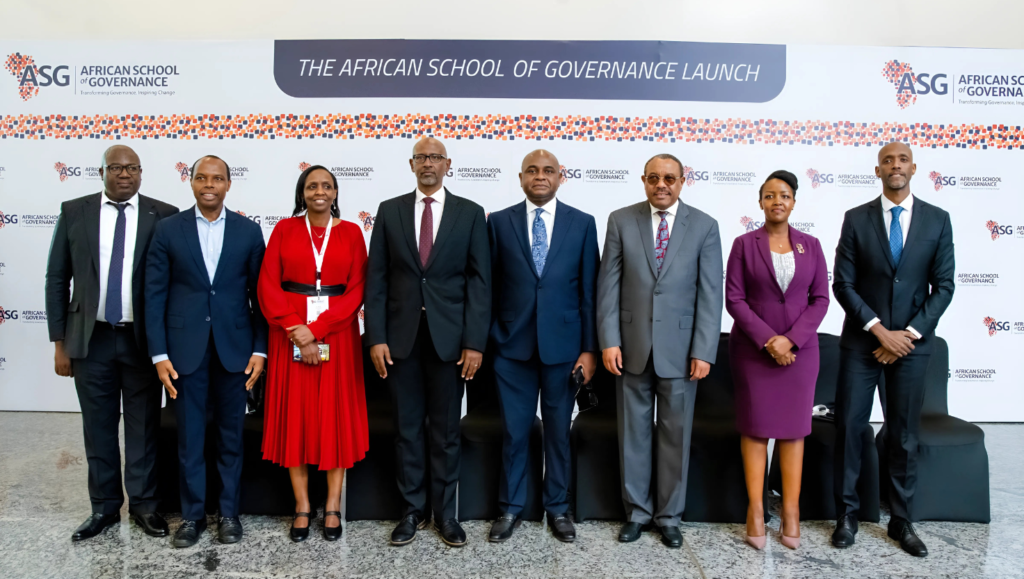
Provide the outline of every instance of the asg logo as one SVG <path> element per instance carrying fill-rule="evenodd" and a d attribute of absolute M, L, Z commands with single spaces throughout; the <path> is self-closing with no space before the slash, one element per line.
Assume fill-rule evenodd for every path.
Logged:
<path fill-rule="evenodd" d="M 300 172 L 305 170 L 312 166 L 312 165 L 306 162 L 300 162 L 298 166 Z"/>
<path fill-rule="evenodd" d="M 243 211 L 239 210 L 235 212 L 260 226 L 261 222 L 261 219 L 259 215 L 248 215 Z"/>
<path fill-rule="evenodd" d="M 1014 228 L 1012 225 L 1001 225 L 993 220 L 986 221 L 986 227 L 989 231 L 993 241 L 998 239 L 1002 235 L 1006 235 L 1008 236 L 1013 234 Z"/>
<path fill-rule="evenodd" d="M 916 102 L 918 95 L 936 94 L 941 96 L 948 94 L 948 84 L 944 81 L 948 78 L 946 74 L 915 73 L 909 63 L 902 63 L 897 60 L 892 60 L 885 63 L 882 72 L 883 77 L 891 84 L 896 87 L 896 100 L 901 109 L 905 109 Z"/>
<path fill-rule="evenodd" d="M 812 188 L 818 188 L 823 184 L 834 184 L 834 174 L 829 174 L 821 173 L 811 167 L 806 173 L 807 177 L 812 181 Z"/>
<path fill-rule="evenodd" d="M 0 307 L 0 325 L 8 321 L 13 320 L 17 320 L 19 316 L 17 310 L 6 310 L 2 307 Z"/>
<path fill-rule="evenodd" d="M 696 184 L 696 182 L 702 181 L 707 182 L 710 178 L 708 171 L 699 171 L 687 166 L 683 166 L 683 174 L 686 186 L 692 186 Z"/>
<path fill-rule="evenodd" d="M 0 229 L 3 229 L 5 226 L 18 224 L 18 214 L 5 214 L 0 210 Z"/>
<path fill-rule="evenodd" d="M 944 186 L 955 187 L 957 180 L 955 176 L 945 176 L 938 172 L 933 171 L 929 173 L 929 178 L 933 183 L 935 191 L 940 191 Z"/>
<path fill-rule="evenodd" d="M 986 326 L 990 337 L 995 336 L 998 332 L 1010 330 L 1011 326 L 1010 321 L 998 321 L 992 317 L 985 317 L 983 321 L 984 325 Z"/>
<path fill-rule="evenodd" d="M 364 230 L 368 232 L 372 230 L 374 221 L 374 217 L 370 213 L 365 211 L 361 211 L 358 215 L 358 221 L 362 226 Z"/>
<path fill-rule="evenodd" d="M 560 184 L 565 184 L 568 180 L 573 179 L 579 179 L 583 176 L 580 169 L 573 169 L 567 168 L 563 165 L 560 165 L 560 172 L 561 176 L 560 180 Z"/>
<path fill-rule="evenodd" d="M 180 178 L 181 182 L 185 182 L 189 180 L 190 176 L 190 167 L 186 163 L 182 162 L 177 162 L 175 168 Z"/>
<path fill-rule="evenodd" d="M 82 175 L 82 171 L 81 167 L 70 167 L 62 162 L 56 162 L 54 165 L 54 170 L 58 173 L 60 181 L 63 182 L 67 181 L 71 177 L 79 177 Z"/>
<path fill-rule="evenodd" d="M 747 216 L 740 217 L 740 223 L 744 228 L 746 232 L 750 232 L 756 230 L 764 225 L 763 221 L 756 221 L 751 218 Z"/>
<path fill-rule="evenodd" d="M 66 88 L 70 83 L 70 76 L 67 65 L 59 65 L 55 67 L 51 65 L 36 65 L 33 57 L 16 52 L 7 56 L 5 63 L 5 69 L 18 80 L 18 92 L 20 97 L 24 102 L 39 94 L 39 87 L 48 87 L 52 85 Z"/>

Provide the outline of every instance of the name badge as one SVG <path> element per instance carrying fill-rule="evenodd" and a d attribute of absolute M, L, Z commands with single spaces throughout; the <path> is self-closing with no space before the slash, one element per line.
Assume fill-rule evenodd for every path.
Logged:
<path fill-rule="evenodd" d="M 326 296 L 309 296 L 307 299 L 307 324 L 311 323 L 317 320 L 318 317 L 329 308 L 329 298 Z"/>

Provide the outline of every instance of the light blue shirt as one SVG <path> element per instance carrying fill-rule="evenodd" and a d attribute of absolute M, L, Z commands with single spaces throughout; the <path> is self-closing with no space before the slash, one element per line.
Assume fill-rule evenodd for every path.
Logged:
<path fill-rule="evenodd" d="M 226 218 L 225 209 L 223 205 L 220 214 L 214 221 L 208 221 L 196 205 L 195 210 L 199 241 L 210 282 L 213 283 L 223 246 Z"/>

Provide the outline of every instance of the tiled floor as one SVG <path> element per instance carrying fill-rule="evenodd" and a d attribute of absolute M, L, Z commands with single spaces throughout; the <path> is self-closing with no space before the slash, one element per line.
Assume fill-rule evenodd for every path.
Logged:
<path fill-rule="evenodd" d="M 317 535 L 305 544 L 292 544 L 286 536 L 290 521 L 284 518 L 243 516 L 246 535 L 242 543 L 228 546 L 212 542 L 210 532 L 192 549 L 174 550 L 167 539 L 152 539 L 127 522 L 127 510 L 122 511 L 123 522 L 94 539 L 74 545 L 69 534 L 90 513 L 79 414 L 0 413 L 0 577 L 9 578 L 182 578 L 199 576 L 224 578 L 415 577 L 702 577 L 830 577 L 1024 577 L 1024 536 L 1019 531 L 1024 514 L 1024 425 L 984 425 L 991 466 L 992 524 L 925 523 L 916 526 L 932 554 L 922 561 L 908 556 L 886 537 L 884 525 L 863 524 L 855 547 L 841 552 L 828 545 L 832 522 L 804 522 L 800 549 L 793 552 L 781 546 L 773 530 L 767 551 L 757 553 L 743 542 L 743 525 L 683 524 L 685 547 L 672 551 L 661 545 L 656 534 L 648 533 L 639 542 L 622 546 L 616 540 L 618 524 L 593 521 L 578 525 L 579 538 L 575 544 L 559 544 L 540 523 L 526 523 L 508 543 L 497 545 L 484 541 L 490 523 L 479 521 L 465 523 L 470 543 L 463 549 L 446 548 L 432 531 L 423 531 L 414 543 L 398 549 L 386 544 L 393 522 L 360 522 L 347 524 L 343 540 L 329 544 Z M 778 530 L 778 518 L 769 525 Z M 172 530 L 179 519 L 170 518 Z"/>

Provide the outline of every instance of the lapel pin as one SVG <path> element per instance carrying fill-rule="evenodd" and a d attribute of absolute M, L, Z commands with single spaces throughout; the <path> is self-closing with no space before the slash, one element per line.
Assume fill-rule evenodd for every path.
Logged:
<path fill-rule="evenodd" d="M 801 243 L 800 245 L 799 242 L 796 246 L 798 253 L 803 254 L 804 252 L 804 250 Z"/>

